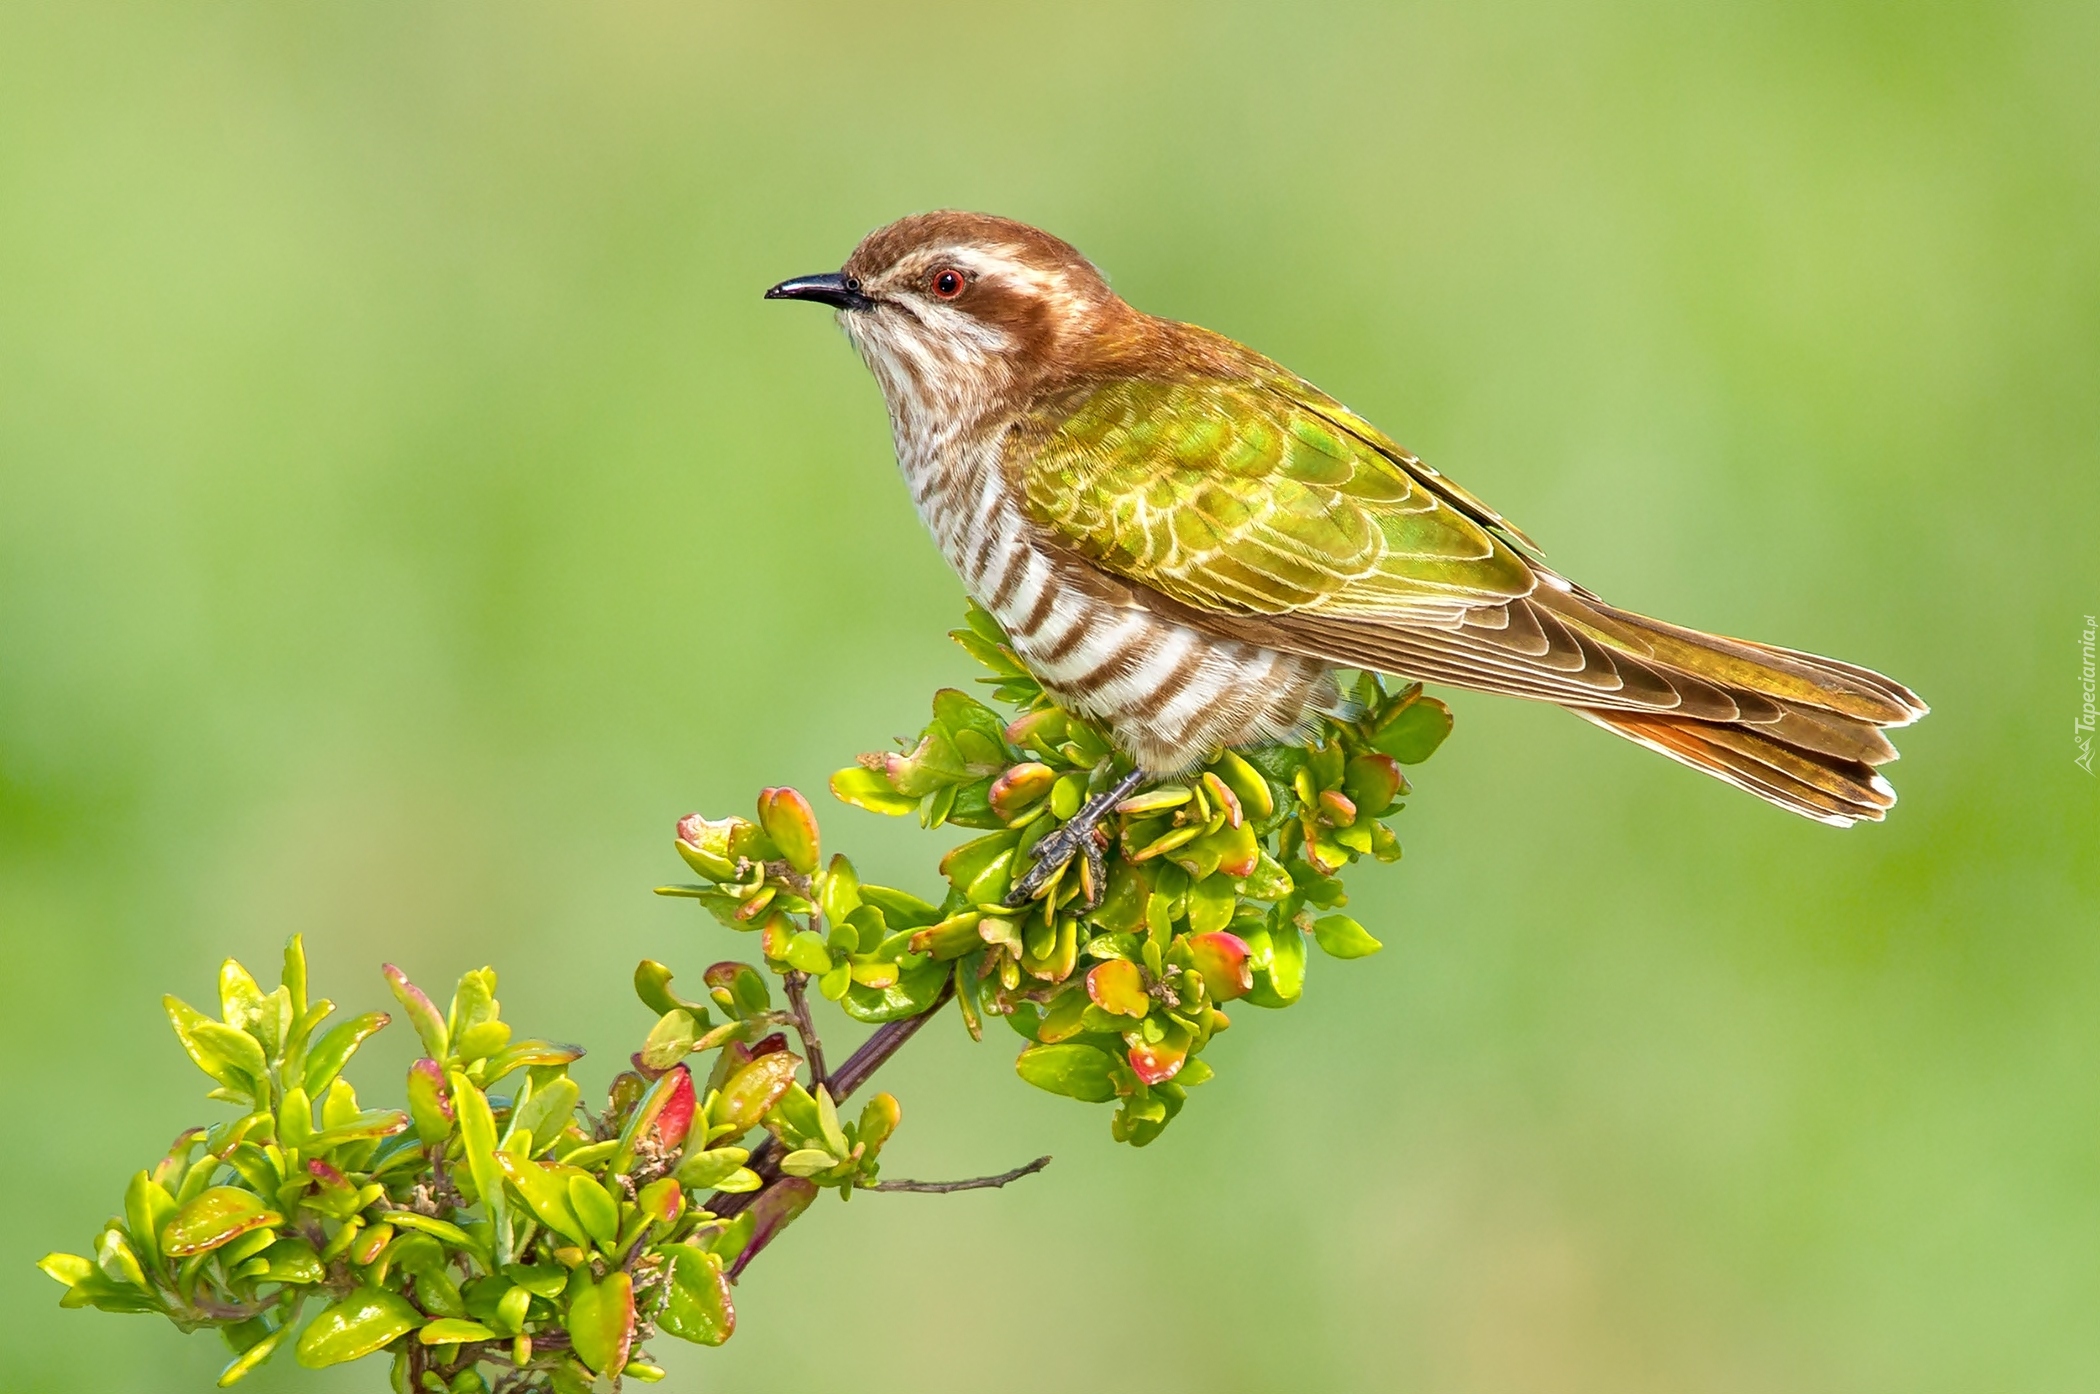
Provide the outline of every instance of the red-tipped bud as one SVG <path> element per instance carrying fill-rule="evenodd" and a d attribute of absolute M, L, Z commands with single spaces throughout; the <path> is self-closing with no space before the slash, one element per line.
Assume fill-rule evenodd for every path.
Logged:
<path fill-rule="evenodd" d="M 988 800 L 994 813 L 1005 822 L 1012 823 L 1017 816 L 1048 794 L 1057 777 L 1055 771 L 1042 763 L 1028 762 L 1012 766 L 995 780 L 989 788 Z"/>
<path fill-rule="evenodd" d="M 761 826 L 791 867 L 803 875 L 814 874 L 820 863 L 819 831 L 814 811 L 804 796 L 792 788 L 781 787 L 764 789 L 757 800 Z"/>

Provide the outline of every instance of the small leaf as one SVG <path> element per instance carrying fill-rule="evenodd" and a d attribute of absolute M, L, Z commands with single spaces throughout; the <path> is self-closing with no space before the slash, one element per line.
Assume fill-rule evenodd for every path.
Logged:
<path fill-rule="evenodd" d="M 711 1120 L 716 1126 L 726 1125 L 732 1130 L 723 1135 L 733 1140 L 758 1123 L 793 1083 L 801 1059 L 790 1052 L 777 1051 L 759 1057 L 743 1067 L 724 1085 L 712 1111 Z"/>
<path fill-rule="evenodd" d="M 715 1254 L 688 1244 L 665 1244 L 655 1251 L 670 1260 L 670 1284 L 666 1302 L 655 1319 L 659 1329 L 670 1336 L 704 1345 L 719 1346 L 728 1340 L 735 1328 L 735 1315 L 728 1281 L 721 1259 Z"/>
<path fill-rule="evenodd" d="M 460 1318 L 439 1318 L 424 1325 L 417 1334 L 417 1341 L 425 1346 L 497 1339 L 497 1332 L 477 1321 Z"/>
<path fill-rule="evenodd" d="M 1136 964 L 1122 959 L 1110 959 L 1095 966 L 1086 976 L 1086 996 L 1104 1011 L 1133 1018 L 1142 1018 L 1151 1010 L 1152 1002 L 1145 989 L 1142 972 Z"/>
<path fill-rule="evenodd" d="M 471 1253 L 485 1248 L 460 1227 L 449 1222 L 404 1209 L 390 1209 L 385 1212 L 388 1221 L 398 1228 L 416 1231 L 437 1239 L 444 1244 Z"/>
<path fill-rule="evenodd" d="M 283 1217 L 254 1192 L 234 1186 L 209 1187 L 176 1211 L 159 1236 L 161 1252 L 178 1258 L 211 1251 L 251 1231 L 283 1224 Z"/>
<path fill-rule="evenodd" d="M 244 1094 L 251 1093 L 267 1070 L 260 1047 L 249 1035 L 215 1022 L 171 994 L 163 998 L 163 1006 L 186 1052 L 197 1066 L 223 1086 Z"/>
<path fill-rule="evenodd" d="M 456 1070 L 449 1077 L 452 1099 L 457 1115 L 465 1159 L 476 1190 L 486 1209 L 495 1237 L 494 1256 L 497 1266 L 509 1262 L 511 1235 L 503 1173 L 496 1160 L 496 1133 L 492 1111 L 485 1095 Z"/>
<path fill-rule="evenodd" d="M 497 1151 L 493 1158 L 510 1184 L 541 1224 L 579 1244 L 588 1244 L 589 1236 L 570 1203 L 566 1184 L 570 1175 L 585 1175 L 575 1167 L 551 1166 L 520 1157 L 510 1151 Z"/>
<path fill-rule="evenodd" d="M 454 1115 L 451 1098 L 440 1066 L 434 1060 L 423 1058 L 412 1063 L 407 1083 L 410 1113 L 415 1125 L 419 1141 L 427 1148 L 442 1142 L 451 1135 Z"/>
<path fill-rule="evenodd" d="M 1427 760 L 1449 734 L 1453 724 L 1450 709 L 1438 699 L 1418 695 L 1388 714 L 1370 739 L 1373 746 L 1403 764 L 1417 764 Z"/>
<path fill-rule="evenodd" d="M 531 1097 L 514 1109 L 506 1131 L 506 1138 L 521 1132 L 529 1134 L 532 1140 L 528 1150 L 530 1155 L 537 1155 L 550 1147 L 572 1120 L 580 1097 L 580 1088 L 574 1080 L 564 1076 L 533 1091 Z"/>
<path fill-rule="evenodd" d="M 855 766 L 839 770 L 830 778 L 829 787 L 835 798 L 847 804 L 870 811 L 891 816 L 901 816 L 915 811 L 918 805 L 918 797 L 900 793 L 885 775 L 876 771 Z"/>
<path fill-rule="evenodd" d="M 929 960 L 915 968 L 905 969 L 894 983 L 880 989 L 857 985 L 850 986 L 840 1004 L 848 1015 L 861 1022 L 873 1024 L 904 1019 L 922 1014 L 932 1007 L 949 978 L 949 968 L 945 962 Z"/>
<path fill-rule="evenodd" d="M 160 1263 L 159 1235 L 177 1208 L 171 1193 L 143 1169 L 134 1175 L 125 1192 L 125 1225 L 140 1250 L 139 1258 L 150 1267 Z"/>
<path fill-rule="evenodd" d="M 1088 1102 L 1105 1102 L 1117 1096 L 1113 1081 L 1114 1059 L 1094 1046 L 1076 1042 L 1058 1044 L 1033 1046 L 1022 1051 L 1016 1062 L 1016 1070 L 1022 1079 L 1041 1089 Z"/>
<path fill-rule="evenodd" d="M 1382 949 L 1382 943 L 1368 933 L 1360 923 L 1345 915 L 1330 915 L 1321 918 L 1314 924 L 1314 935 L 1321 949 L 1329 955 L 1339 959 L 1352 959 L 1368 956 Z"/>
<path fill-rule="evenodd" d="M 1128 1033 L 1125 1038 L 1129 1046 L 1128 1059 L 1133 1071 L 1145 1085 L 1153 1086 L 1165 1083 L 1178 1073 L 1186 1059 L 1191 1040 L 1189 1033 L 1178 1026 L 1171 1026 L 1156 1040 L 1150 1040 L 1138 1033 Z"/>
<path fill-rule="evenodd" d="M 680 1185 L 694 1189 L 718 1188 L 723 1181 L 742 1168 L 750 1155 L 745 1148 L 732 1146 L 691 1152 L 681 1162 L 675 1174 Z"/>
<path fill-rule="evenodd" d="M 660 962 L 644 959 L 638 963 L 634 976 L 634 988 L 641 1001 L 661 1016 L 675 1010 L 685 1010 L 704 1026 L 708 1018 L 706 1006 L 680 998 L 671 990 L 672 974 L 670 969 Z"/>
<path fill-rule="evenodd" d="M 422 1324 L 422 1316 L 401 1294 L 372 1287 L 358 1288 L 315 1318 L 300 1337 L 295 1351 L 298 1363 L 309 1368 L 321 1368 L 357 1359 L 374 1352 Z"/>
<path fill-rule="evenodd" d="M 1222 930 L 1188 936 L 1186 940 L 1194 967 L 1203 979 L 1213 1001 L 1230 1001 L 1248 993 L 1253 987 L 1250 945 L 1237 935 Z"/>
<path fill-rule="evenodd" d="M 650 1071 L 659 1072 L 666 1070 L 690 1054 L 699 1033 L 699 1024 L 693 1014 L 682 1008 L 674 1007 L 665 1013 L 651 1030 L 640 1052 L 641 1064 Z"/>
<path fill-rule="evenodd" d="M 727 1012 L 739 1020 L 747 1020 L 770 1009 L 770 995 L 764 978 L 748 964 L 732 961 L 724 961 L 710 966 L 702 976 L 713 1000 Z"/>
<path fill-rule="evenodd" d="M 570 1206 L 588 1234 L 602 1247 L 609 1248 L 617 1238 L 619 1227 L 619 1209 L 613 1198 L 600 1183 L 588 1175 L 579 1173 L 568 1177 L 567 1190 Z"/>
<path fill-rule="evenodd" d="M 449 1053 L 449 1035 L 445 1020 L 428 996 L 414 985 L 399 968 L 387 963 L 383 968 L 384 975 L 424 1045 L 426 1054 L 434 1060 L 444 1061 Z"/>
<path fill-rule="evenodd" d="M 303 1077 L 303 1085 L 309 1097 L 321 1097 L 364 1041 L 389 1024 L 391 1019 L 387 1013 L 373 1012 L 340 1023 L 325 1034 L 308 1052 Z"/>
<path fill-rule="evenodd" d="M 219 1388 L 230 1387 L 269 1359 L 290 1337 L 296 1325 L 296 1311 L 286 1313 L 281 1324 L 243 1351 L 223 1369 L 216 1382 Z"/>
<path fill-rule="evenodd" d="M 625 1362 L 633 1333 L 634 1315 L 632 1278 L 627 1272 L 616 1270 L 599 1283 L 590 1282 L 587 1269 L 580 1269 L 570 1288 L 569 1308 L 564 1320 L 576 1355 L 593 1370 L 602 1374 L 616 1372 Z"/>
<path fill-rule="evenodd" d="M 788 1153 L 780 1162 L 780 1168 L 787 1176 L 808 1177 L 829 1170 L 838 1165 L 838 1159 L 822 1149 L 801 1149 Z"/>

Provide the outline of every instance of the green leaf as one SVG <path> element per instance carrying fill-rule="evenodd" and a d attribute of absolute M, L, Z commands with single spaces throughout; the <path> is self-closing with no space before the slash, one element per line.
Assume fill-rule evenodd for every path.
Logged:
<path fill-rule="evenodd" d="M 515 1109 L 506 1132 L 506 1137 L 519 1132 L 528 1133 L 532 1139 L 530 1153 L 535 1156 L 551 1147 L 571 1120 L 580 1098 L 580 1088 L 573 1080 L 564 1076 L 535 1090 L 527 1101 Z"/>
<path fill-rule="evenodd" d="M 383 968 L 384 975 L 424 1045 L 426 1054 L 433 1060 L 444 1061 L 449 1055 L 449 1033 L 444 1019 L 428 996 L 414 985 L 399 968 L 387 963 Z"/>
<path fill-rule="evenodd" d="M 216 1186 L 206 1189 L 176 1211 L 159 1235 L 159 1246 L 166 1255 L 179 1258 L 211 1251 L 253 1231 L 283 1224 L 283 1217 L 253 1191 L 234 1186 Z"/>
<path fill-rule="evenodd" d="M 625 1362 L 633 1333 L 634 1315 L 632 1277 L 624 1271 L 613 1271 L 601 1282 L 590 1282 L 587 1269 L 579 1268 L 570 1288 L 569 1308 L 564 1321 L 576 1355 L 596 1373 L 615 1373 Z"/>
<path fill-rule="evenodd" d="M 237 1276 L 247 1281 L 304 1285 L 320 1283 L 326 1278 L 326 1270 L 311 1242 L 299 1235 L 289 1235 L 278 1239 L 261 1253 L 240 1265 Z"/>
<path fill-rule="evenodd" d="M 291 1335 L 296 1324 L 296 1310 L 285 1314 L 281 1324 L 243 1351 L 223 1369 L 216 1382 L 219 1388 L 230 1387 L 266 1361 L 280 1348 Z"/>
<path fill-rule="evenodd" d="M 898 930 L 922 928 L 943 919 L 941 911 L 934 905 L 910 893 L 885 886 L 863 884 L 860 888 L 860 897 L 863 903 L 881 911 L 889 927 Z"/>
<path fill-rule="evenodd" d="M 497 1333 L 482 1323 L 467 1318 L 438 1318 L 425 1324 L 417 1334 L 418 1343 L 426 1345 L 436 1345 L 496 1339 Z"/>
<path fill-rule="evenodd" d="M 770 1009 L 770 994 L 763 976 L 748 964 L 730 961 L 710 965 L 703 976 L 713 1000 L 727 1012 L 739 1020 L 748 1020 Z"/>
<path fill-rule="evenodd" d="M 715 1254 L 688 1244 L 664 1244 L 655 1251 L 670 1260 L 670 1284 L 665 1305 L 656 1318 L 657 1327 L 666 1334 L 702 1345 L 719 1346 L 728 1340 L 735 1328 L 735 1314 L 723 1261 Z"/>
<path fill-rule="evenodd" d="M 1418 764 L 1428 759 L 1449 734 L 1453 724 L 1451 710 L 1439 699 L 1417 695 L 1387 715 L 1371 738 L 1373 747 L 1404 764 Z"/>
<path fill-rule="evenodd" d="M 692 1013 L 682 1008 L 674 1007 L 661 1016 L 647 1037 L 640 1052 L 642 1064 L 650 1071 L 660 1072 L 668 1069 L 691 1053 L 699 1032 L 699 1024 Z"/>
<path fill-rule="evenodd" d="M 417 1231 L 470 1254 L 485 1253 L 486 1247 L 474 1239 L 464 1230 L 449 1222 L 404 1209 L 391 1209 L 384 1212 L 387 1220 L 398 1228 Z"/>
<path fill-rule="evenodd" d="M 589 1235 L 604 1249 L 615 1244 L 619 1229 L 619 1208 L 613 1198 L 598 1181 L 586 1174 L 575 1174 L 568 1178 L 566 1187 L 570 1206 Z"/>
<path fill-rule="evenodd" d="M 407 1082 L 409 1106 L 419 1140 L 426 1148 L 442 1143 L 449 1137 L 453 1129 L 452 1108 L 441 1067 L 427 1056 L 412 1063 Z"/>
<path fill-rule="evenodd" d="M 1289 1007 L 1302 996 L 1305 974 L 1306 952 L 1304 936 L 1295 922 L 1276 913 L 1267 929 L 1253 931 L 1245 937 L 1250 949 L 1254 983 L 1245 1000 L 1254 1005 L 1271 1008 Z"/>
<path fill-rule="evenodd" d="M 387 1013 L 372 1012 L 339 1023 L 312 1046 L 307 1054 L 302 1084 L 309 1097 L 321 1097 L 365 1040 L 389 1024 L 391 1019 Z"/>
<path fill-rule="evenodd" d="M 855 984 L 848 989 L 840 1004 L 848 1015 L 861 1022 L 874 1024 L 904 1019 L 922 1014 L 932 1007 L 949 977 L 948 963 L 929 959 L 915 968 L 905 970 L 894 984 L 878 989 Z"/>
<path fill-rule="evenodd" d="M 829 787 L 834 796 L 844 803 L 870 811 L 891 816 L 900 816 L 915 811 L 919 799 L 898 792 L 885 776 L 875 771 L 855 766 L 840 770 L 831 777 Z"/>
<path fill-rule="evenodd" d="M 309 1368 L 322 1368 L 367 1356 L 422 1324 L 422 1315 L 400 1294 L 372 1287 L 360 1287 L 317 1316 L 300 1337 L 295 1351 L 298 1363 Z"/>
<path fill-rule="evenodd" d="M 464 973 L 458 982 L 447 1019 L 448 1034 L 454 1041 L 456 1051 L 458 1038 L 468 1030 L 499 1020 L 500 1006 L 496 999 L 497 975 L 492 967 L 484 967 Z"/>
<path fill-rule="evenodd" d="M 497 1138 L 493 1115 L 485 1095 L 456 1070 L 449 1077 L 453 1103 L 462 1139 L 462 1147 L 474 1185 L 487 1211 L 494 1234 L 493 1255 L 497 1267 L 510 1261 L 511 1234 L 503 1174 L 496 1161 Z"/>
<path fill-rule="evenodd" d="M 173 995 L 163 996 L 163 1006 L 184 1049 L 197 1066 L 222 1086 L 244 1093 L 253 1093 L 266 1067 L 259 1063 L 250 1071 L 243 1062 L 248 1060 L 261 1061 L 261 1049 L 252 1038 L 215 1022 Z M 239 1053 L 239 1059 L 227 1053 L 229 1048 Z M 247 1046 L 233 1045 L 233 1041 L 245 1041 Z M 210 1035 L 203 1034 L 206 1027 L 213 1028 Z"/>
<path fill-rule="evenodd" d="M 1364 957 L 1377 952 L 1383 944 L 1368 933 L 1360 923 L 1345 915 L 1331 915 L 1319 919 L 1314 926 L 1314 934 L 1320 948 L 1330 956 L 1340 959 L 1351 959 Z"/>
<path fill-rule="evenodd" d="M 491 1085 L 518 1068 L 542 1068 L 569 1065 L 586 1054 L 582 1047 L 534 1039 L 513 1043 L 491 1056 L 484 1065 L 484 1082 Z"/>
<path fill-rule="evenodd" d="M 748 1149 L 731 1146 L 690 1152 L 682 1159 L 675 1174 L 680 1185 L 693 1189 L 715 1188 L 745 1165 L 749 1158 Z"/>
<path fill-rule="evenodd" d="M 146 1171 L 136 1173 L 127 1187 L 125 1197 L 126 1226 L 139 1250 L 139 1259 L 149 1267 L 160 1264 L 159 1235 L 177 1208 L 171 1193 Z"/>
<path fill-rule="evenodd" d="M 634 989 L 641 1001 L 661 1016 L 675 1010 L 685 1010 L 704 1026 L 708 1019 L 708 1013 L 705 1005 L 687 1001 L 671 991 L 672 972 L 666 965 L 646 958 L 638 963 L 634 976 Z"/>
<path fill-rule="evenodd" d="M 1104 1051 L 1079 1041 L 1050 1045 L 1037 1045 L 1024 1050 L 1016 1060 L 1016 1070 L 1022 1079 L 1039 1088 L 1087 1102 L 1107 1102 L 1116 1096 L 1113 1075 L 1115 1060 Z"/>
<path fill-rule="evenodd" d="M 80 1255 L 54 1251 L 45 1255 L 37 1264 L 40 1270 L 63 1286 L 72 1287 L 87 1282 L 97 1271 L 94 1262 Z"/>
<path fill-rule="evenodd" d="M 752 1060 L 728 1080 L 715 1102 L 710 1122 L 715 1125 L 727 1125 L 731 1129 L 724 1137 L 734 1140 L 759 1122 L 794 1081 L 800 1058 L 789 1052 L 776 1051 Z"/>
<path fill-rule="evenodd" d="M 590 1238 L 570 1204 L 567 1188 L 569 1176 L 586 1174 L 576 1168 L 548 1166 L 519 1156 L 509 1151 L 497 1151 L 494 1159 L 510 1184 L 541 1224 L 579 1244 L 589 1244 Z"/>
<path fill-rule="evenodd" d="M 818 1149 L 799 1149 L 784 1156 L 779 1164 L 782 1172 L 790 1176 L 807 1177 L 829 1170 L 838 1165 L 839 1159 L 826 1151 Z"/>

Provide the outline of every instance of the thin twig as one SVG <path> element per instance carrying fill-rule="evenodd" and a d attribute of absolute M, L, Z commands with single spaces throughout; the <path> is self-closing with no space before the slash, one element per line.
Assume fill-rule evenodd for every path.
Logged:
<path fill-rule="evenodd" d="M 791 969 L 785 976 L 785 992 L 789 1001 L 795 1026 L 803 1046 L 811 1078 L 811 1092 L 828 1083 L 821 1041 L 816 1030 L 806 999 L 807 973 Z"/>
<path fill-rule="evenodd" d="M 1002 1187 L 1025 1176 L 1037 1173 L 1046 1167 L 1053 1158 L 1046 1155 L 999 1175 L 944 1182 L 930 1182 L 911 1180 L 896 1180 L 878 1181 L 861 1188 L 866 1190 L 944 1194 L 977 1189 Z"/>

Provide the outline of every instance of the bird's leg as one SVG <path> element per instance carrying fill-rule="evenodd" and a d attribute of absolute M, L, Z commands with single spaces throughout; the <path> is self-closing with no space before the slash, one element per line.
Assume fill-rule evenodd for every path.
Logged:
<path fill-rule="evenodd" d="M 1096 828 L 1115 808 L 1152 777 L 1141 769 L 1133 769 L 1109 788 L 1086 802 L 1072 817 L 1037 843 L 1032 851 L 1033 865 L 1004 899 L 1008 907 L 1020 908 L 1029 904 L 1074 856 L 1084 856 L 1090 884 L 1088 900 L 1097 903 L 1105 888 L 1105 858 L 1095 839 Z"/>

